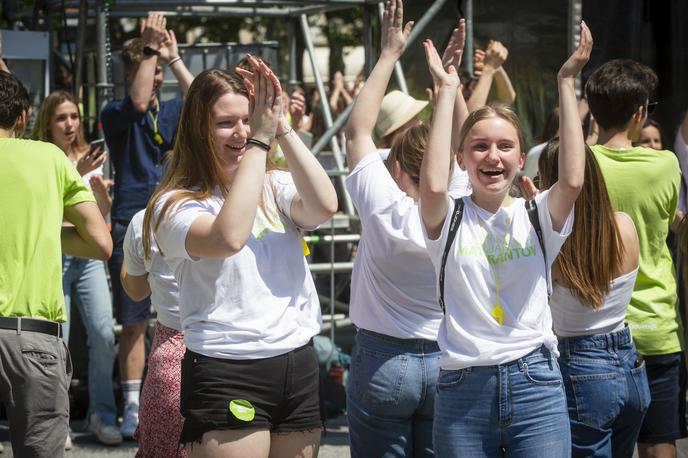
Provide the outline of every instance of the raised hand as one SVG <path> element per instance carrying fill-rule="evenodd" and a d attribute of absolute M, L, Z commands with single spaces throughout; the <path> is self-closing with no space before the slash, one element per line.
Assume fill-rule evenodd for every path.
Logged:
<path fill-rule="evenodd" d="M 442 58 L 442 63 L 445 69 L 452 65 L 457 70 L 457 74 L 461 63 L 465 42 L 466 34 L 465 27 L 465 19 L 461 18 L 458 23 L 458 27 L 453 30 L 448 44 L 444 51 Z"/>
<path fill-rule="evenodd" d="M 409 21 L 404 26 L 403 21 L 403 0 L 387 0 L 383 16 L 382 27 L 381 54 L 389 53 L 397 58 L 402 55 L 406 47 L 409 36 L 413 26 L 413 21 Z"/>
<path fill-rule="evenodd" d="M 488 44 L 484 58 L 484 66 L 488 66 L 495 70 L 502 66 L 508 57 L 508 50 L 501 42 L 492 40 Z"/>
<path fill-rule="evenodd" d="M 253 75 L 252 80 L 245 76 L 244 80 L 249 89 L 249 93 L 254 94 L 250 97 L 251 107 L 251 111 L 249 123 L 253 137 L 264 142 L 268 143 L 274 138 L 279 122 L 283 116 L 283 105 L 281 100 L 282 94 L 281 86 L 275 74 L 261 60 L 257 59 L 252 56 L 248 56 L 248 60 L 253 68 L 253 72 L 247 72 Z"/>
<path fill-rule="evenodd" d="M 289 106 L 289 113 L 291 117 L 292 126 L 298 127 L 305 113 L 306 106 L 305 97 L 299 91 L 294 91 L 291 95 Z"/>
<path fill-rule="evenodd" d="M 451 87 L 458 88 L 460 81 L 455 66 L 449 66 L 446 70 L 443 65 L 442 61 L 432 41 L 428 39 L 423 42 L 425 51 L 427 64 L 433 79 L 434 84 L 438 87 Z"/>
<path fill-rule="evenodd" d="M 166 30 L 166 38 L 163 45 L 160 49 L 160 59 L 163 63 L 167 63 L 176 58 L 179 57 L 178 45 L 175 34 L 173 30 Z"/>
<path fill-rule="evenodd" d="M 569 78 L 575 78 L 586 64 L 590 57 L 593 45 L 593 41 L 591 33 L 585 22 L 581 22 L 580 37 L 580 42 L 577 48 L 569 58 L 562 66 L 558 73 L 558 78 L 562 79 Z"/>
<path fill-rule="evenodd" d="M 159 51 L 163 48 L 164 44 L 168 37 L 166 29 L 166 18 L 161 14 L 153 12 L 149 12 L 148 17 L 141 22 L 141 36 L 144 46 L 148 46 Z"/>

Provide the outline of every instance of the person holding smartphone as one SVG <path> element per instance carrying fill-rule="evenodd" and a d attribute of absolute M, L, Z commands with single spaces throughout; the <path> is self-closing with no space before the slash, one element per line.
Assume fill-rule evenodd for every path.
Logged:
<path fill-rule="evenodd" d="M 115 354 L 112 304 L 103 260 L 80 258 L 63 254 L 62 261 L 62 282 L 68 320 L 63 325 L 64 342 L 69 342 L 70 304 L 74 301 L 86 329 L 89 354 L 88 383 L 89 393 L 88 429 L 101 443 L 109 445 L 122 443 L 122 436 L 116 425 L 116 408 L 112 378 L 112 373 Z M 95 196 L 98 207 L 103 217 L 110 211 L 111 202 L 108 192 L 111 181 L 103 179 L 102 165 L 107 158 L 102 139 L 90 145 L 85 141 L 78 107 L 72 95 L 64 91 L 55 91 L 46 98 L 40 108 L 32 133 L 32 139 L 54 143 L 62 150 L 75 167 Z M 68 436 L 65 443 L 68 448 L 71 441 Z"/>

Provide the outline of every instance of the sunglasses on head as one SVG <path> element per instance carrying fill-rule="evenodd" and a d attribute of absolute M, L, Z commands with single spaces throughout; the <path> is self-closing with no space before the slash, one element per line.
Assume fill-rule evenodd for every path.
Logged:
<path fill-rule="evenodd" d="M 651 101 L 647 103 L 647 112 L 648 114 L 652 114 L 655 110 L 655 109 L 658 104 L 658 102 L 656 101 Z"/>

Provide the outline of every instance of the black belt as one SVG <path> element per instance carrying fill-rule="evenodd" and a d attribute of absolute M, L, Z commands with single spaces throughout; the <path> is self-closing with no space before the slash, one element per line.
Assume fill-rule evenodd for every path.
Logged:
<path fill-rule="evenodd" d="M 16 330 L 19 335 L 23 331 L 29 331 L 42 333 L 58 337 L 62 337 L 62 328 L 60 323 L 53 321 L 23 317 L 0 317 L 0 329 Z"/>

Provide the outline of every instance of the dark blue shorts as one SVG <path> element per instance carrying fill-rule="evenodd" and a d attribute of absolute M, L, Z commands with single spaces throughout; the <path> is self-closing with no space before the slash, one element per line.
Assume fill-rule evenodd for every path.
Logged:
<path fill-rule="evenodd" d="M 151 317 L 150 306 L 151 308 L 150 298 L 147 298 L 142 301 L 138 302 L 131 300 L 122 287 L 120 279 L 120 273 L 124 258 L 123 247 L 123 243 L 127 228 L 127 224 L 113 220 L 111 234 L 113 242 L 113 252 L 108 264 L 111 279 L 113 299 L 113 305 L 117 322 L 122 325 L 132 325 L 139 324 L 145 321 Z"/>
<path fill-rule="evenodd" d="M 653 356 L 644 356 L 651 395 L 651 402 L 640 431 L 638 443 L 666 443 L 687 437 L 685 416 L 686 412 L 686 370 L 683 352 L 673 354 Z"/>

